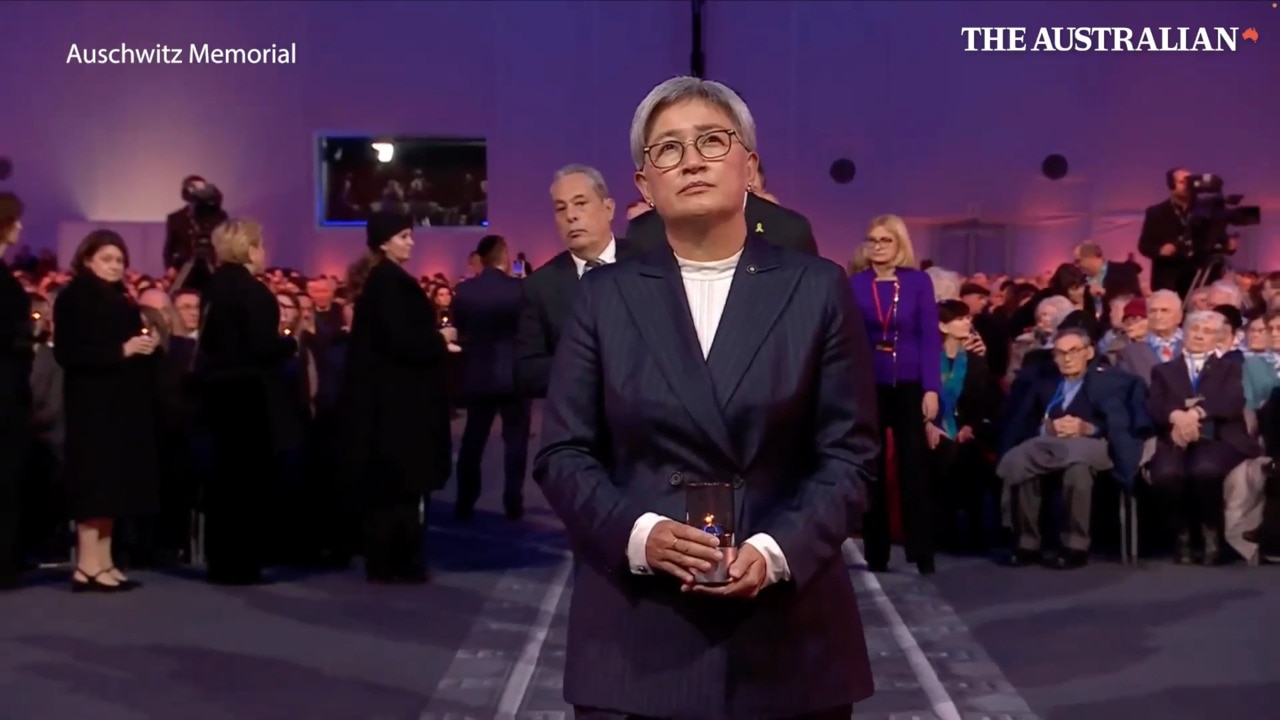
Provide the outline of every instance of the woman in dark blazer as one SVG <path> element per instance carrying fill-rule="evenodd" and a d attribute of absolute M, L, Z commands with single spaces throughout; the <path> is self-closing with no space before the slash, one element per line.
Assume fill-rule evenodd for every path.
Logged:
<path fill-rule="evenodd" d="M 283 381 L 283 363 L 295 353 L 295 340 L 280 333 L 278 304 L 272 292 L 254 278 L 254 271 L 262 267 L 264 254 L 262 228 L 253 220 L 233 219 L 219 225 L 211 237 L 217 264 L 202 295 L 203 324 L 198 339 L 196 369 L 203 392 L 203 413 L 213 444 L 213 472 L 204 494 L 206 579 L 213 584 L 244 585 L 260 583 L 273 507 L 279 452 L 297 442 L 299 431 L 291 414 L 288 393 Z"/>
<path fill-rule="evenodd" d="M 113 592 L 137 586 L 116 568 L 112 556 L 112 537 L 116 518 L 151 515 L 160 511 L 160 475 L 157 439 L 158 341 L 147 332 L 138 307 L 128 295 L 122 281 L 129 257 L 122 237 L 109 230 L 96 230 L 83 239 L 72 261 L 75 278 L 60 292 L 55 303 L 56 333 L 53 353 L 64 371 L 65 441 L 64 472 L 69 508 L 77 529 L 77 564 L 72 580 L 73 591 Z"/>
<path fill-rule="evenodd" d="M 30 381 L 33 358 L 32 346 L 33 322 L 30 298 L 13 274 L 13 270 L 0 258 L 0 590 L 17 585 L 19 517 L 25 451 L 30 445 L 29 425 L 32 413 Z M 13 193 L 0 193 L 0 257 L 10 247 L 17 243 L 21 232 L 22 203 Z"/>
<path fill-rule="evenodd" d="M 450 474 L 451 458 L 450 415 L 442 366 L 447 353 L 445 340 L 437 329 L 436 310 L 417 281 L 403 266 L 413 252 L 412 218 L 394 213 L 375 212 L 366 225 L 368 253 L 349 270 L 348 289 L 355 305 L 345 364 L 341 404 L 346 473 L 363 514 L 363 541 L 368 581 L 380 583 L 413 584 L 428 580 L 423 550 L 428 493 L 443 486 Z"/>
<path fill-rule="evenodd" d="M 986 456 L 996 448 L 998 415 L 1001 407 L 1001 391 L 982 356 L 965 350 L 964 344 L 973 331 L 969 308 L 963 301 L 945 300 L 938 304 L 939 324 L 942 335 L 941 376 L 939 411 L 936 420 L 926 426 L 926 437 L 929 447 L 929 475 L 937 500 L 935 526 L 939 543 L 948 550 L 982 552 L 989 546 L 984 523 L 986 499 L 993 487 L 994 472 Z"/>
<path fill-rule="evenodd" d="M 929 490 L 925 465 L 927 452 L 924 424 L 935 419 L 939 404 L 941 339 L 932 280 L 926 273 L 916 269 L 913 248 L 904 222 L 898 216 L 888 215 L 873 219 L 865 245 L 854 265 L 866 267 L 851 277 L 850 284 L 872 347 L 882 441 L 887 443 L 886 434 L 892 432 L 907 562 L 915 563 L 922 574 L 934 572 L 933 513 L 934 501 Z M 879 479 L 868 486 L 869 504 L 863 528 L 868 566 L 874 573 L 888 570 L 890 542 L 887 478 L 887 444 L 882 445 Z"/>

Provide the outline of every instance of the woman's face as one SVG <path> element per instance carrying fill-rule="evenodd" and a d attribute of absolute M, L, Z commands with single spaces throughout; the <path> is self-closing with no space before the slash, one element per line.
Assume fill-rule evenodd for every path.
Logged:
<path fill-rule="evenodd" d="M 452 293 L 450 289 L 446 287 L 438 287 L 434 292 L 434 302 L 437 308 L 446 309 L 450 307 L 452 298 Z"/>
<path fill-rule="evenodd" d="M 882 226 L 870 228 L 866 240 L 866 257 L 871 264 L 884 266 L 885 265 L 893 265 L 899 253 L 899 243 L 892 233 Z"/>
<path fill-rule="evenodd" d="M 1280 351 L 1280 318 L 1276 318 L 1269 321 L 1267 325 L 1270 342 L 1270 349 L 1276 351 Z"/>
<path fill-rule="evenodd" d="M 104 245 L 85 261 L 85 266 L 97 277 L 107 282 L 118 282 L 123 278 L 125 270 L 124 255 L 120 248 L 113 245 Z"/>
<path fill-rule="evenodd" d="M 291 296 L 283 294 L 277 294 L 277 298 L 280 314 L 280 326 L 282 331 L 286 329 L 292 329 L 297 323 L 299 316 L 299 309 L 297 303 Z"/>
<path fill-rule="evenodd" d="M 1267 326 L 1263 319 L 1259 318 L 1250 322 L 1246 329 L 1246 347 L 1249 351 L 1260 352 L 1268 350 L 1271 345 L 1271 341 Z"/>
<path fill-rule="evenodd" d="M 404 229 L 382 245 L 381 249 L 389 259 L 401 265 L 410 258 L 414 243 L 411 229 Z"/>
<path fill-rule="evenodd" d="M 1082 284 L 1067 290 L 1067 297 L 1072 303 L 1078 307 L 1082 307 L 1085 297 L 1088 285 Z"/>
<path fill-rule="evenodd" d="M 643 197 L 654 206 L 660 216 L 669 222 L 728 217 L 743 212 L 748 185 L 756 181 L 758 158 L 742 146 L 731 117 L 717 105 L 703 100 L 688 100 L 663 108 L 651 118 L 646 141 L 647 149 L 643 167 L 635 175 L 636 185 Z"/>
<path fill-rule="evenodd" d="M 1043 307 L 1036 310 L 1036 329 L 1042 332 L 1052 332 L 1054 329 L 1054 320 L 1056 312 L 1056 308 L 1048 307 Z"/>
<path fill-rule="evenodd" d="M 972 318 L 969 316 L 963 316 L 954 319 L 946 323 L 940 323 L 940 328 L 945 337 L 959 340 L 963 340 L 969 337 L 972 331 Z"/>

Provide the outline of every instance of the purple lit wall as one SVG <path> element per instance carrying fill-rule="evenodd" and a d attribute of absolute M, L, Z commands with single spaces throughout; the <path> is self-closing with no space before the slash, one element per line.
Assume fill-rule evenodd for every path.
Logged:
<path fill-rule="evenodd" d="M 1280 10 L 1259 2 L 1014 3 L 1010 2 L 710 2 L 707 7 L 708 74 L 728 82 L 747 97 L 761 129 L 761 149 L 772 193 L 810 217 L 824 255 L 847 260 L 871 216 L 890 212 L 908 217 L 922 255 L 948 256 L 948 250 L 934 246 L 933 225 L 977 211 L 982 219 L 1007 224 L 1011 262 L 1021 272 L 1034 272 L 1062 261 L 1075 243 L 1092 236 L 1121 257 L 1134 249 L 1144 207 L 1166 197 L 1163 173 L 1175 164 L 1225 176 L 1228 190 L 1263 206 L 1264 226 L 1246 230 L 1240 265 L 1280 268 L 1280 164 L 1275 163 L 1280 96 L 1270 90 L 1280 79 Z M 968 26 L 1087 27 L 1234 26 L 1259 30 L 1259 42 L 1241 41 L 1237 53 L 964 53 L 960 28 Z M 1041 160 L 1052 152 L 1067 156 L 1071 174 L 1058 183 L 1040 176 Z M 827 170 L 837 156 L 855 160 L 859 174 L 851 185 L 836 185 Z"/>
<path fill-rule="evenodd" d="M 273 260 L 310 270 L 338 271 L 360 250 L 360 231 L 316 228 L 313 139 L 317 132 L 483 136 L 488 139 L 491 226 L 539 261 L 559 250 L 545 192 L 553 170 L 572 161 L 601 167 L 622 205 L 634 198 L 626 137 L 632 110 L 650 86 L 688 68 L 688 2 L 562 2 L 5 3 L 2 15 L 11 32 L 1 47 L 0 154 L 14 159 L 13 187 L 30 204 L 28 242 L 46 245 L 64 220 L 154 222 L 177 205 L 177 182 L 192 171 L 223 185 L 233 211 L 260 218 L 271 232 Z M 743 92 L 757 117 L 771 192 L 812 218 L 825 255 L 846 261 L 874 213 L 895 212 L 909 217 L 922 254 L 949 257 L 935 226 L 971 214 L 1007 227 L 1012 268 L 1031 273 L 1055 262 L 1077 241 L 1094 236 L 1116 254 L 1131 250 L 1142 208 L 1163 196 L 1162 172 L 1177 163 L 1224 175 L 1230 192 L 1246 192 L 1272 222 L 1245 233 L 1244 265 L 1280 266 L 1280 177 L 1272 135 L 1280 108 L 1274 89 L 1280 64 L 1280 13 L 1269 2 L 1133 3 L 791 2 L 712 0 L 706 10 L 707 71 Z M 1261 38 L 1232 54 L 982 54 L 962 52 L 961 26 L 1256 26 Z M 234 48 L 297 42 L 297 66 L 76 66 L 63 63 L 71 45 L 106 47 L 206 43 Z M 457 271 L 479 232 L 437 230 L 421 234 L 419 269 Z M 1050 152 L 1067 156 L 1071 174 L 1058 183 L 1040 177 L 1040 161 Z M 859 174 L 851 185 L 834 185 L 826 170 L 838 156 L 855 160 Z"/>

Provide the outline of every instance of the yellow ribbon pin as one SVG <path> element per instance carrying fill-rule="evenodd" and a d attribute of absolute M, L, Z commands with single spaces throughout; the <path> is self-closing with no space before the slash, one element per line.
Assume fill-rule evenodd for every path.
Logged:
<path fill-rule="evenodd" d="M 764 233 L 763 224 L 758 222 L 756 225 L 755 230 L 756 233 Z"/>

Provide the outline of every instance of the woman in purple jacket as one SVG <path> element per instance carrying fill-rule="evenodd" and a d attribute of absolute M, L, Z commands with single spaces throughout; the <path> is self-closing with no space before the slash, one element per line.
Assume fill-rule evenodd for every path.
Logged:
<path fill-rule="evenodd" d="M 893 215 L 875 217 L 869 228 L 865 245 L 856 256 L 850 284 L 874 351 L 873 362 L 882 439 L 889 430 L 893 434 L 903 530 L 907 560 L 916 564 L 922 575 L 934 572 L 933 507 L 926 469 L 927 445 L 924 425 L 934 419 L 938 411 L 938 393 L 941 382 L 941 338 L 932 282 L 927 274 L 917 269 L 913 248 L 903 219 Z M 869 500 L 863 531 L 868 567 L 874 572 L 887 571 L 890 554 L 889 508 L 885 481 L 887 457 L 882 445 L 879 481 L 868 484 Z"/>

